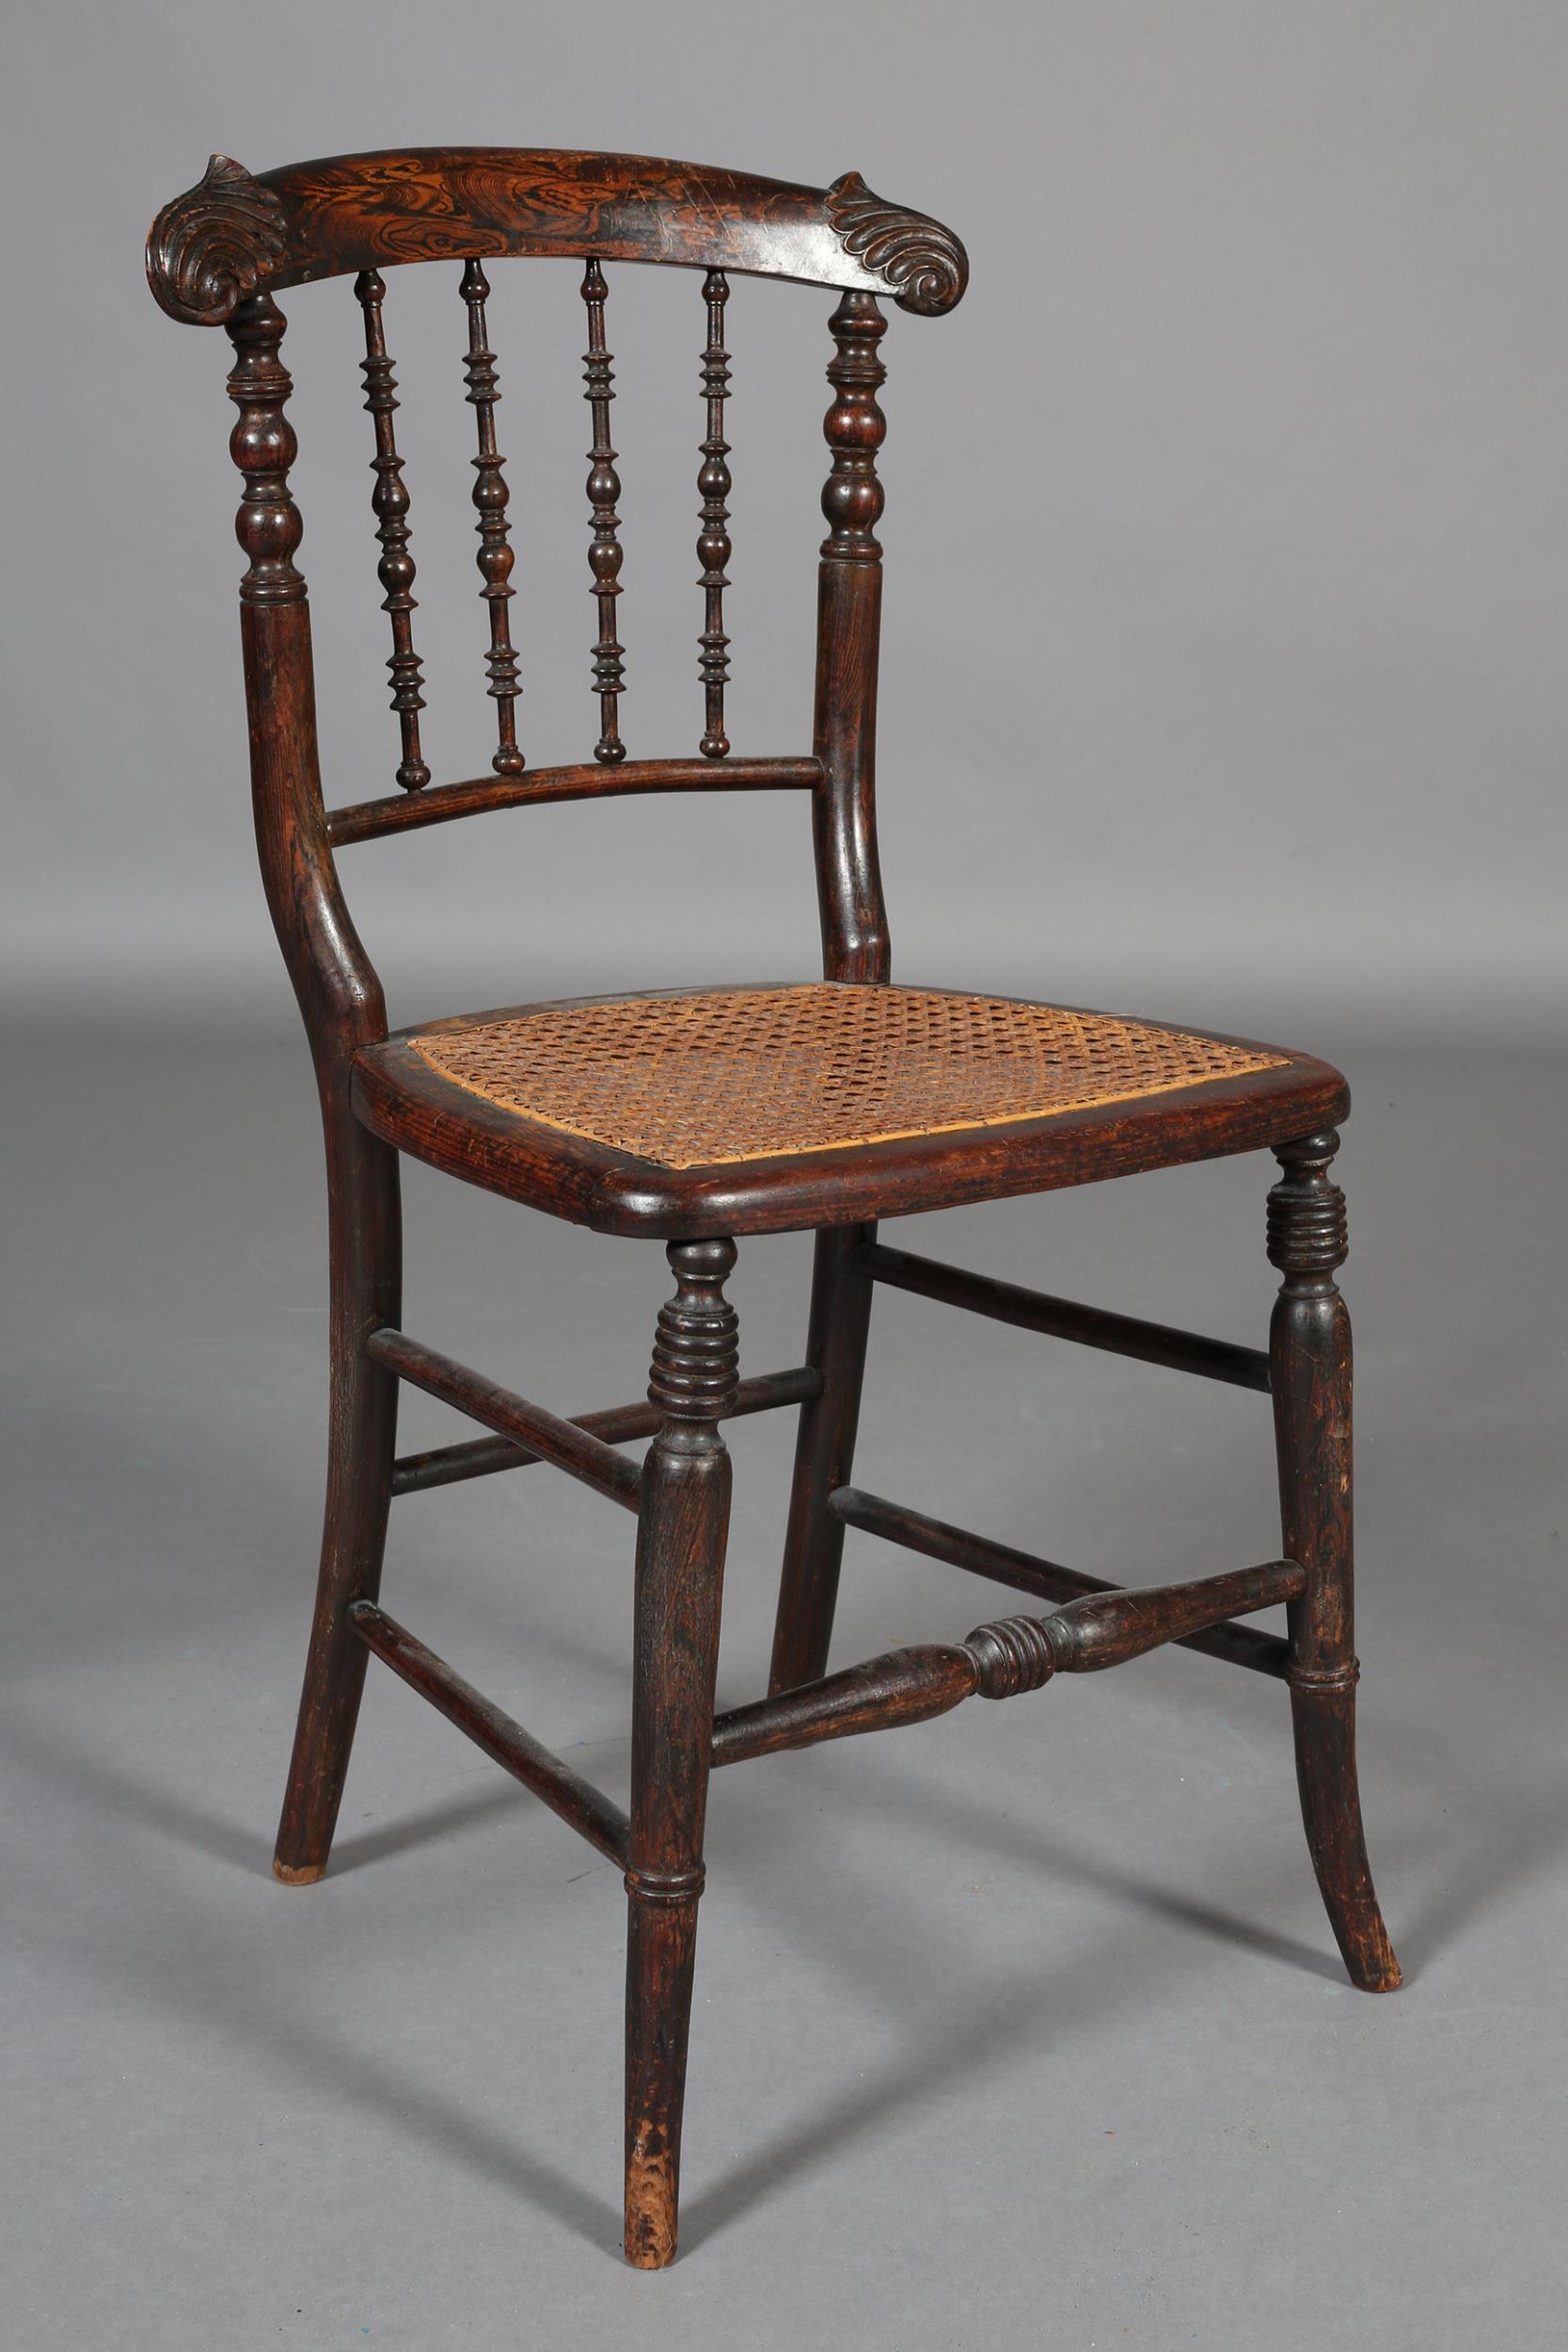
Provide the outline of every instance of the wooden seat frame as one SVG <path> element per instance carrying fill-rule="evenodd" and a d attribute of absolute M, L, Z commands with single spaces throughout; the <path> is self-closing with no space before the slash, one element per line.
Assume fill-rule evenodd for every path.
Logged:
<path fill-rule="evenodd" d="M 826 979 L 888 985 L 889 938 L 877 860 L 873 773 L 881 561 L 881 302 L 937 316 L 960 299 L 968 262 L 951 231 L 878 198 L 852 173 L 824 191 L 642 157 L 442 148 L 336 158 L 253 176 L 224 157 L 156 218 L 148 246 L 152 293 L 174 318 L 228 329 L 245 571 L 240 591 L 257 838 L 266 894 L 315 1057 L 325 1135 L 331 1251 L 331 1454 L 318 1600 L 274 1868 L 290 1884 L 325 1873 L 369 1656 L 380 1658 L 625 1871 L 628 1899 L 625 2252 L 641 2268 L 673 2260 L 689 2017 L 709 1770 L 751 1756 L 936 1716 L 974 1694 L 996 1700 L 1177 1642 L 1289 1685 L 1303 1815 L 1323 1898 L 1353 1982 L 1373 1992 L 1400 1983 L 1366 1862 L 1355 1772 L 1351 1521 L 1351 1342 L 1335 1272 L 1347 1254 L 1343 1196 L 1330 1174 L 1348 1090 L 1328 1065 L 1291 1054 L 1264 1073 L 1050 1119 L 679 1171 L 554 1135 L 450 1088 L 388 1034 L 383 991 L 342 900 L 334 853 L 349 844 L 482 811 L 555 800 L 675 790 L 800 789 L 811 797 Z M 1010 1324 L 1272 1394 L 1282 1510 L 1281 1555 L 1259 1566 L 1130 1591 L 955 1528 L 850 1484 L 871 1299 L 879 1282 Z M 379 1608 L 382 1549 L 394 1496 L 542 1461 L 562 1469 L 637 1516 L 629 1815 L 541 1745 Z M 563 1420 L 415 1341 L 401 1327 L 400 1151 L 594 1229 L 664 1238 L 676 1295 L 659 1312 L 647 1402 Z M 876 1218 L 1266 1147 L 1282 1164 L 1268 1200 L 1268 1255 L 1283 1276 L 1265 1351 L 1200 1337 L 1016 1287 L 888 1247 Z M 724 733 L 729 271 L 835 288 L 813 751 L 788 759 L 734 756 Z M 506 622 L 512 564 L 483 260 L 510 255 L 577 258 L 588 311 L 594 668 L 602 730 L 593 763 L 531 771 L 515 739 L 519 672 Z M 701 501 L 703 742 L 696 757 L 631 760 L 620 738 L 619 545 L 603 263 L 664 262 L 705 272 Z M 366 405 L 375 421 L 374 499 L 402 749 L 397 793 L 327 811 L 318 768 L 309 618 L 289 471 L 295 453 L 278 290 L 352 271 L 364 317 Z M 394 382 L 382 328 L 385 266 L 444 259 L 460 262 L 478 442 L 475 497 L 499 742 L 488 776 L 434 786 L 420 745 L 408 502 L 393 433 Z M 799 1432 L 768 1696 L 716 1718 L 714 1686 L 731 1470 L 721 1423 L 738 1414 L 798 1406 Z M 851 1525 L 1056 1606 L 828 1673 L 845 1530 Z M 736 1316 L 723 1293 L 739 1233 L 816 1229 L 805 1363 L 741 1381 Z M 406 1457 L 394 1448 L 400 1382 L 446 1400 L 489 1434 Z M 1243 1622 L 1276 1602 L 1288 1610 L 1284 1638 Z M 617 1449 L 651 1438 L 641 1466 Z"/>

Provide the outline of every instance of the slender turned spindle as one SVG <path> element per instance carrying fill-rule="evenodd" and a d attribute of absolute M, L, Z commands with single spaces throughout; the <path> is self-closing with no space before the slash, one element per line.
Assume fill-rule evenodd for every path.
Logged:
<path fill-rule="evenodd" d="M 705 696 L 705 729 L 700 747 L 705 757 L 722 758 L 731 748 L 724 728 L 724 690 L 730 668 L 722 606 L 732 543 L 727 530 L 732 476 L 726 461 L 731 447 L 724 437 L 724 409 L 731 372 L 724 339 L 724 307 L 729 297 L 727 278 L 721 270 L 708 271 L 703 284 L 707 316 L 707 340 L 702 361 L 702 385 L 706 403 L 706 437 L 701 445 L 703 462 L 698 475 L 702 520 L 697 550 L 702 568 L 699 583 L 705 595 L 705 619 L 699 667 Z"/>
<path fill-rule="evenodd" d="M 466 370 L 467 399 L 476 411 L 478 437 L 473 500 L 478 515 L 479 551 L 476 560 L 484 583 L 481 593 L 489 612 L 488 693 L 497 702 L 499 744 L 491 762 L 498 774 L 521 774 L 527 763 L 516 740 L 515 706 L 520 691 L 517 657 L 511 644 L 507 605 L 514 593 L 509 581 L 515 561 L 506 520 L 509 494 L 495 437 L 495 411 L 499 396 L 495 357 L 487 345 L 485 304 L 490 288 L 479 260 L 469 260 L 465 265 L 461 292 L 468 315 L 468 346 Z"/>
<path fill-rule="evenodd" d="M 374 420 L 376 453 L 372 463 L 376 481 L 372 501 L 382 551 L 377 573 L 385 593 L 382 609 L 390 616 L 393 652 L 388 662 L 392 687 L 390 706 L 400 719 L 403 758 L 396 771 L 398 784 L 413 792 L 429 784 L 431 771 L 421 755 L 419 713 L 424 707 L 421 664 L 412 644 L 411 616 L 418 605 L 412 591 L 416 573 L 407 521 L 409 502 L 392 421 L 398 405 L 394 369 L 387 351 L 381 314 L 386 284 L 377 271 L 368 270 L 357 275 L 354 288 L 364 316 L 366 357 L 361 364 L 367 395 L 364 405 Z"/>
<path fill-rule="evenodd" d="M 736 1255 L 732 1240 L 716 1238 L 668 1246 L 677 1294 L 659 1312 L 648 1390 L 662 1423 L 644 1462 L 636 1576 L 627 1942 L 625 2251 L 635 2267 L 662 2268 L 675 2253 L 682 2115 L 707 1783 L 710 1769 L 721 1586 L 731 1485 L 730 1459 L 718 1423 L 735 1409 L 738 1366 L 736 1317 L 723 1292 Z"/>
<path fill-rule="evenodd" d="M 619 576 L 623 561 L 617 507 L 622 486 L 613 464 L 617 453 L 610 440 L 610 403 L 613 397 L 611 358 L 606 349 L 605 309 L 608 288 L 598 259 L 590 257 L 580 290 L 587 310 L 589 349 L 584 356 L 586 397 L 591 405 L 594 442 L 586 488 L 592 510 L 590 562 L 598 613 L 598 628 L 593 675 L 594 690 L 600 697 L 601 735 L 594 750 L 598 761 L 617 765 L 626 756 L 618 728 L 618 698 L 624 687 L 624 648 L 616 637 L 616 600 L 621 593 Z"/>

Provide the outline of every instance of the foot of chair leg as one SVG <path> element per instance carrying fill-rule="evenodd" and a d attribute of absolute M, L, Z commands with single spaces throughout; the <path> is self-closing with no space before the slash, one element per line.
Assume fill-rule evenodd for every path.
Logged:
<path fill-rule="evenodd" d="M 626 2123 L 625 2256 L 634 2267 L 657 2270 L 673 2261 L 677 2248 L 680 2141 L 695 1953 L 697 1896 L 654 1898 L 628 1883 Z"/>
<path fill-rule="evenodd" d="M 634 2266 L 653 2270 L 673 2262 L 676 2249 L 681 2128 L 713 1713 L 732 1466 L 718 1424 L 733 1406 L 738 1372 L 736 1319 L 722 1291 L 736 1256 L 732 1241 L 716 1239 L 669 1246 L 678 1294 L 660 1311 L 648 1393 L 664 1419 L 643 1465 L 636 1572 L 626 2064 L 626 2256 Z"/>
<path fill-rule="evenodd" d="M 286 1863 L 275 1853 L 271 1872 L 277 1883 L 288 1885 L 305 1885 L 318 1883 L 325 1874 L 325 1864 L 294 1867 Z"/>
<path fill-rule="evenodd" d="M 354 1122 L 345 1104 L 326 1120 L 331 1222 L 332 1322 L 328 1484 L 315 1613 L 273 1870 L 282 1884 L 312 1884 L 324 1875 L 338 1818 L 369 1655 L 350 1629 L 347 1613 L 354 1601 L 377 1595 L 389 1504 L 398 1399 L 398 1378 L 367 1359 L 364 1340 L 379 1324 L 398 1321 L 401 1257 L 396 1154 Z"/>
<path fill-rule="evenodd" d="M 1382 1916 L 1370 1876 L 1362 1824 L 1355 1759 L 1354 1670 L 1346 1677 L 1312 1679 L 1305 1675 L 1291 1677 L 1291 1708 L 1301 1806 L 1310 1854 L 1329 1919 L 1352 1980 L 1359 1990 L 1376 1993 L 1399 1989 L 1403 1979 Z"/>

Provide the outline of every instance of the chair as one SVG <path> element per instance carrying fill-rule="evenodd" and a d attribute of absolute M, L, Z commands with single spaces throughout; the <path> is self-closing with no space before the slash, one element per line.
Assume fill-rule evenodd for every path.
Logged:
<path fill-rule="evenodd" d="M 369 1656 L 378 1657 L 624 1871 L 628 1898 L 625 2249 L 652 2269 L 673 2259 L 684 2077 L 709 1771 L 770 1752 L 936 1717 L 974 1695 L 996 1701 L 1176 1642 L 1288 1685 L 1307 1847 L 1351 1979 L 1370 1992 L 1401 1982 L 1367 1867 L 1354 1756 L 1350 1327 L 1334 1275 L 1346 1255 L 1344 1200 L 1331 1174 L 1348 1089 L 1335 1069 L 1302 1054 L 1152 1022 L 893 983 L 877 855 L 873 779 L 880 583 L 883 300 L 920 317 L 950 311 L 967 282 L 964 249 L 945 228 L 879 199 L 851 172 L 824 191 L 658 160 L 573 152 L 440 149 L 333 158 L 253 176 L 225 157 L 157 216 L 148 246 L 151 291 L 174 319 L 228 328 L 245 574 L 240 592 L 257 839 L 269 905 L 309 1037 L 325 1120 L 331 1248 L 331 1454 L 319 1591 L 274 1869 L 293 1885 L 325 1873 Z M 382 991 L 340 892 L 339 851 L 480 812 L 620 794 L 751 789 L 810 795 L 823 948 L 822 981 L 582 998 L 441 1020 L 388 1037 Z M 1280 1557 L 1191 1581 L 1130 1591 L 965 1532 L 853 1486 L 852 1466 L 871 1299 L 884 1283 L 988 1317 L 1272 1394 L 1282 1507 Z M 377 1604 L 384 1537 L 394 1496 L 544 1461 L 636 1517 L 629 1815 L 507 1717 Z M 665 1243 L 675 1294 L 658 1313 L 647 1402 L 564 1420 L 447 1358 L 400 1327 L 399 1153 L 560 1218 Z M 1209 1339 L 1036 1293 L 912 1254 L 878 1238 L 877 1220 L 1267 1148 L 1282 1167 L 1268 1198 L 1267 1253 L 1283 1277 L 1266 1351 Z M 730 271 L 833 287 L 814 734 L 808 755 L 741 756 L 725 737 L 728 470 L 725 307 Z M 569 256 L 584 264 L 597 746 L 590 762 L 531 769 L 518 740 L 519 662 L 507 619 L 512 564 L 484 262 L 498 256 Z M 700 503 L 702 739 L 694 757 L 631 758 L 620 733 L 619 540 L 606 264 L 659 262 L 704 272 Z M 295 453 L 278 291 L 350 272 L 362 314 L 378 544 L 400 745 L 395 792 L 329 811 L 318 774 L 309 614 L 288 473 Z M 460 267 L 477 447 L 473 493 L 498 744 L 484 776 L 435 784 L 420 750 L 414 560 L 384 321 L 384 268 L 431 261 Z M 784 1406 L 800 1414 L 768 1695 L 716 1717 L 714 1686 L 730 1483 L 725 1420 Z M 858 1527 L 1054 1606 L 828 1672 L 845 1528 Z M 741 1381 L 727 1282 L 739 1236 L 809 1228 L 816 1247 L 804 1365 Z M 409 1457 L 394 1450 L 400 1382 L 455 1406 L 488 1434 Z M 1245 1621 L 1284 1602 L 1285 1637 Z"/>

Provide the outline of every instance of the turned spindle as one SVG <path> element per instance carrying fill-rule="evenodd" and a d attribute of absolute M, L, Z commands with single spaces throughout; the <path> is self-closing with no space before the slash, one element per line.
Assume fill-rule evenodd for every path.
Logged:
<path fill-rule="evenodd" d="M 605 307 L 609 288 L 597 258 L 589 259 L 580 291 L 587 310 L 589 349 L 584 356 L 586 392 L 593 421 L 593 443 L 586 489 L 592 511 L 589 560 L 599 620 L 592 678 L 600 701 L 601 733 L 594 752 L 598 761 L 611 766 L 626 756 L 618 730 L 618 699 L 624 686 L 624 647 L 616 637 L 616 600 L 621 593 L 619 577 L 623 562 L 617 504 L 622 490 L 610 435 L 610 404 L 613 398 L 611 357 L 606 347 Z"/>
<path fill-rule="evenodd" d="M 375 437 L 373 507 L 381 550 L 377 575 L 385 592 L 382 608 L 390 617 L 393 651 L 387 663 L 391 681 L 390 706 L 400 720 L 403 757 L 395 774 L 405 790 L 418 790 L 429 782 L 431 771 L 421 756 L 419 713 L 424 707 L 421 665 L 412 643 L 411 616 L 418 604 L 412 591 L 416 574 L 407 518 L 410 501 L 396 444 L 393 417 L 398 405 L 394 369 L 386 347 L 382 313 L 386 283 L 374 269 L 358 273 L 354 289 L 363 311 L 366 355 L 361 364 L 366 391 L 365 407 L 373 419 Z"/>
<path fill-rule="evenodd" d="M 487 342 L 486 303 L 490 288 L 482 264 L 475 258 L 466 263 L 460 291 L 468 314 L 468 343 L 466 365 L 467 399 L 476 412 L 478 453 L 472 461 L 476 474 L 472 495 L 480 544 L 476 559 L 483 582 L 481 593 L 489 612 L 488 693 L 497 703 L 499 742 L 491 766 L 501 775 L 522 774 L 526 762 L 516 740 L 515 707 L 520 691 L 517 657 L 511 644 L 508 603 L 515 592 L 509 584 L 515 560 L 506 521 L 509 493 L 496 440 L 495 413 L 499 396 L 496 358 Z"/>
<path fill-rule="evenodd" d="M 705 696 L 705 730 L 699 748 L 705 756 L 721 759 L 731 748 L 724 727 L 724 690 L 729 672 L 728 639 L 723 627 L 723 596 L 733 545 L 727 530 L 732 477 L 727 463 L 730 446 L 724 437 L 724 410 L 731 373 L 724 340 L 724 308 L 730 293 L 722 271 L 711 270 L 704 280 L 708 339 L 702 358 L 701 379 L 706 405 L 706 436 L 701 445 L 702 461 L 697 483 L 701 499 L 701 526 L 697 548 L 706 608 L 699 667 Z"/>

